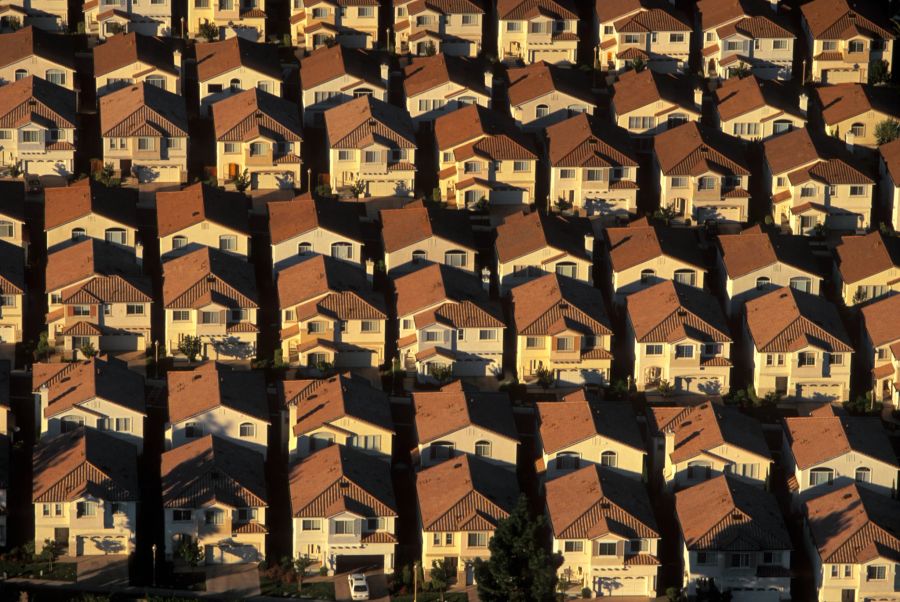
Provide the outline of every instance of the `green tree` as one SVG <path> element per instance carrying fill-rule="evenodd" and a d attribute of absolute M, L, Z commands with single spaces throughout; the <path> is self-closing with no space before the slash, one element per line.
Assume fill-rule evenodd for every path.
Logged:
<path fill-rule="evenodd" d="M 204 549 L 200 544 L 189 539 L 183 539 L 176 550 L 176 556 L 192 567 L 200 566 L 204 561 L 205 554 Z"/>
<path fill-rule="evenodd" d="M 298 592 L 302 590 L 304 578 L 306 574 L 307 569 L 315 563 L 313 559 L 307 556 L 300 556 L 293 560 L 293 568 L 297 575 L 298 581 Z"/>
<path fill-rule="evenodd" d="M 115 170 L 112 163 L 104 163 L 102 168 L 93 174 L 94 179 L 108 187 L 114 186 L 118 183 L 114 176 L 115 176 Z"/>
<path fill-rule="evenodd" d="M 657 387 L 657 391 L 664 397 L 668 397 L 674 390 L 674 388 L 668 380 L 664 379 L 659 382 Z"/>
<path fill-rule="evenodd" d="M 430 367 L 430 375 L 442 385 L 448 382 L 452 379 L 452 366 L 444 364 L 432 364 Z"/>
<path fill-rule="evenodd" d="M 456 563 L 450 560 L 446 558 L 439 560 L 433 560 L 430 572 L 430 578 L 432 589 L 438 592 L 440 597 L 441 602 L 444 602 L 444 594 L 455 579 L 456 573 Z"/>
<path fill-rule="evenodd" d="M 200 354 L 202 349 L 202 344 L 199 337 L 190 335 L 185 335 L 180 342 L 178 347 L 179 351 L 187 357 L 190 362 L 194 362 Z"/>
<path fill-rule="evenodd" d="M 63 543 L 50 539 L 45 539 L 43 548 L 40 555 L 41 559 L 48 561 L 48 570 L 51 574 L 53 570 L 53 563 L 58 559 L 62 552 Z"/>
<path fill-rule="evenodd" d="M 631 64 L 631 66 L 635 72 L 641 72 L 646 68 L 646 64 L 644 60 L 637 58 Z"/>
<path fill-rule="evenodd" d="M 870 63 L 869 68 L 869 83 L 874 84 L 887 83 L 890 79 L 890 68 L 887 62 L 883 60 L 875 60 Z"/>
<path fill-rule="evenodd" d="M 876 141 L 878 145 L 882 145 L 892 141 L 900 137 L 900 121 L 893 119 L 885 119 L 877 124 L 875 130 Z"/>
<path fill-rule="evenodd" d="M 202 38 L 209 42 L 213 42 L 219 39 L 219 31 L 218 27 L 214 24 L 208 21 L 204 21 L 199 27 L 199 33 Z"/>
<path fill-rule="evenodd" d="M 237 191 L 243 193 L 250 187 L 251 183 L 251 178 L 247 169 L 242 172 L 236 174 L 232 181 Z"/>
<path fill-rule="evenodd" d="M 550 387 L 554 383 L 553 373 L 548 369 L 542 366 L 541 366 L 535 371 L 535 375 L 537 378 L 538 384 L 545 389 Z"/>
<path fill-rule="evenodd" d="M 52 350 L 48 340 L 48 332 L 41 332 L 34 352 L 37 360 L 48 357 Z"/>
<path fill-rule="evenodd" d="M 654 212 L 653 217 L 655 219 L 663 222 L 667 225 L 674 219 L 679 215 L 672 204 L 668 205 L 668 206 L 659 208 Z"/>
<path fill-rule="evenodd" d="M 474 568 L 479 599 L 483 602 L 541 602 L 554 600 L 557 580 L 557 568 L 563 563 L 560 555 L 550 553 L 543 544 L 547 540 L 546 519 L 542 514 L 532 519 L 529 513 L 525 496 L 520 496 L 518 503 L 508 518 L 500 521 L 489 544 L 490 556 L 488 560 L 477 559 Z"/>
<path fill-rule="evenodd" d="M 79 352 L 82 354 L 83 358 L 88 359 L 95 356 L 97 352 L 92 342 L 88 341 L 78 348 Z"/>

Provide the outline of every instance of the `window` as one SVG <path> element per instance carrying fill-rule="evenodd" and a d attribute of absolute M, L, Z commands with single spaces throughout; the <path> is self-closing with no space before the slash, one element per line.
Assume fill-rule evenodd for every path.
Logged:
<path fill-rule="evenodd" d="M 92 517 L 96 516 L 97 512 L 97 503 L 92 501 L 84 501 L 82 502 L 78 502 L 76 508 L 77 516 L 78 518 L 85 517 Z"/>
<path fill-rule="evenodd" d="M 580 468 L 580 457 L 578 453 L 574 452 L 562 452 L 556 455 L 556 465 L 558 469 L 563 470 L 571 469 L 576 470 Z"/>
<path fill-rule="evenodd" d="M 855 472 L 855 481 L 861 483 L 871 483 L 871 470 L 867 467 L 858 467 Z"/>
<path fill-rule="evenodd" d="M 640 43 L 641 36 L 637 34 L 624 34 L 624 44 L 636 44 Z"/>
<path fill-rule="evenodd" d="M 336 242 L 331 245 L 331 256 L 337 259 L 352 260 L 353 258 L 353 247 L 351 243 L 343 242 Z"/>
<path fill-rule="evenodd" d="M 762 564 L 769 565 L 775 565 L 781 563 L 781 552 L 773 551 L 767 551 L 763 553 Z"/>
<path fill-rule="evenodd" d="M 744 568 L 749 567 L 750 563 L 750 553 L 732 553 L 730 557 L 730 566 L 733 568 Z"/>
<path fill-rule="evenodd" d="M 704 343 L 702 347 L 702 355 L 709 356 L 713 357 L 721 355 L 723 348 L 722 343 Z"/>
<path fill-rule="evenodd" d="M 172 320 L 176 322 L 190 321 L 190 310 L 174 310 L 172 313 Z"/>
<path fill-rule="evenodd" d="M 773 50 L 786 50 L 788 47 L 788 40 L 784 39 L 774 39 L 773 42 Z"/>
<path fill-rule="evenodd" d="M 16 300 L 16 295 L 9 294 L 0 295 L 0 306 L 5 307 L 14 307 L 17 305 Z"/>
<path fill-rule="evenodd" d="M 116 244 L 125 245 L 127 241 L 127 235 L 125 229 L 115 228 L 110 228 L 105 231 L 105 241 Z"/>
<path fill-rule="evenodd" d="M 491 457 L 492 447 L 491 442 L 487 441 L 478 441 L 475 445 L 475 454 L 478 456 Z"/>
<path fill-rule="evenodd" d="M 354 533 L 354 520 L 333 520 L 333 531 L 335 535 L 349 535 Z"/>
<path fill-rule="evenodd" d="M 142 316 L 145 312 L 145 308 L 144 304 L 136 303 L 130 303 L 126 305 L 126 315 L 133 316 Z"/>
<path fill-rule="evenodd" d="M 613 467 L 617 467 L 617 456 L 616 452 L 612 451 L 603 451 L 600 456 L 600 462 L 601 466 Z"/>
<path fill-rule="evenodd" d="M 674 271 L 674 281 L 684 285 L 695 286 L 696 282 L 696 272 L 693 270 L 680 269 Z"/>
<path fill-rule="evenodd" d="M 217 509 L 210 509 L 205 511 L 205 523 L 208 525 L 224 525 L 224 511 Z"/>
<path fill-rule="evenodd" d="M 17 69 L 14 74 L 15 81 L 18 81 L 25 78 L 29 75 L 27 71 L 23 69 Z"/>
<path fill-rule="evenodd" d="M 233 235 L 220 235 L 219 238 L 219 249 L 223 251 L 236 251 L 237 247 L 237 237 Z"/>
<path fill-rule="evenodd" d="M 452 443 L 446 442 L 436 442 L 431 444 L 429 450 L 431 459 L 447 459 L 453 456 L 454 446 Z"/>
<path fill-rule="evenodd" d="M 711 466 L 708 462 L 700 461 L 693 462 L 689 462 L 687 469 L 687 479 L 709 479 L 711 476 Z"/>
<path fill-rule="evenodd" d="M 537 349 L 543 347 L 542 338 L 540 337 L 530 336 L 526 338 L 526 349 Z"/>
<path fill-rule="evenodd" d="M 361 449 L 367 450 L 380 451 L 381 449 L 381 435 L 367 435 L 360 437 L 354 435 L 348 439 L 348 445 Z"/>
<path fill-rule="evenodd" d="M 642 539 L 634 539 L 629 541 L 629 545 L 630 553 L 635 554 L 649 551 L 649 541 Z"/>
<path fill-rule="evenodd" d="M 574 344 L 573 337 L 557 337 L 556 342 L 556 350 L 563 352 L 569 352 L 574 350 Z"/>
<path fill-rule="evenodd" d="M 829 468 L 814 468 L 810 471 L 809 480 L 809 486 L 816 486 L 822 484 L 832 484 L 834 479 L 834 471 Z"/>
<path fill-rule="evenodd" d="M 219 324 L 219 311 L 200 311 L 200 324 Z"/>
<path fill-rule="evenodd" d="M 506 31 L 513 32 L 518 32 L 522 30 L 522 23 L 518 21 L 507 21 L 506 26 Z"/>
<path fill-rule="evenodd" d="M 712 190 L 715 188 L 716 180 L 713 176 L 704 176 L 699 179 L 698 184 L 698 190 Z"/>
<path fill-rule="evenodd" d="M 597 542 L 596 556 L 615 556 L 617 546 L 615 542 Z"/>
<path fill-rule="evenodd" d="M 238 154 L 239 150 L 238 144 L 234 142 L 224 142 L 224 154 Z"/>
<path fill-rule="evenodd" d="M 687 177 L 678 176 L 676 177 L 672 177 L 671 181 L 672 183 L 672 188 L 688 188 L 688 181 Z"/>
<path fill-rule="evenodd" d="M 172 513 L 174 523 L 175 522 L 189 522 L 192 518 L 192 514 L 191 510 L 183 509 L 175 509 Z"/>
<path fill-rule="evenodd" d="M 697 557 L 696 555 L 698 565 L 712 565 L 716 564 L 717 556 L 715 552 L 697 552 Z"/>
<path fill-rule="evenodd" d="M 634 117 L 629 117 L 628 128 L 631 129 L 638 129 L 645 130 L 654 127 L 654 118 L 649 116 L 642 117 L 640 116 L 636 116 Z"/>
<path fill-rule="evenodd" d="M 860 53 L 865 51 L 865 42 L 858 40 L 853 40 L 849 42 L 848 49 L 848 53 Z"/>
<path fill-rule="evenodd" d="M 766 288 L 770 285 L 771 281 L 769 277 L 759 277 L 756 281 L 756 290 L 762 290 Z"/>
<path fill-rule="evenodd" d="M 326 325 L 325 322 L 319 321 L 313 321 L 308 323 L 307 328 L 307 332 L 310 334 L 324 333 L 326 329 Z"/>
<path fill-rule="evenodd" d="M 423 333 L 425 342 L 437 342 L 440 337 L 440 333 L 436 331 L 424 331 Z"/>
<path fill-rule="evenodd" d="M 560 173 L 560 179 L 574 179 L 576 174 L 576 170 L 568 168 L 566 169 L 561 169 L 559 173 Z"/>
<path fill-rule="evenodd" d="M 844 358 L 843 354 L 831 353 L 828 356 L 828 361 L 829 365 L 834 366 L 843 366 L 844 362 Z"/>
<path fill-rule="evenodd" d="M 115 432 L 131 432 L 131 418 L 115 418 Z"/>
<path fill-rule="evenodd" d="M 72 315 L 77 316 L 90 316 L 90 306 L 86 305 L 73 305 L 72 308 Z"/>
<path fill-rule="evenodd" d="M 773 123 L 773 134 L 779 134 L 789 132 L 793 129 L 793 125 L 790 121 L 782 120 L 778 120 Z"/>
<path fill-rule="evenodd" d="M 464 268 L 467 264 L 467 254 L 463 251 L 453 250 L 445 253 L 444 262 L 446 265 L 459 268 Z"/>
<path fill-rule="evenodd" d="M 850 127 L 850 132 L 856 137 L 865 137 L 865 125 L 862 123 L 855 123 Z"/>
<path fill-rule="evenodd" d="M 42 141 L 42 132 L 38 130 L 22 130 L 22 139 L 23 143 L 38 143 Z"/>
<path fill-rule="evenodd" d="M 246 422 L 239 425 L 239 436 L 243 438 L 244 437 L 256 437 L 256 426 L 252 423 Z"/>
<path fill-rule="evenodd" d="M 655 270 L 651 269 L 643 269 L 640 274 L 640 279 L 641 283 L 646 284 L 651 282 L 655 278 L 656 274 Z"/>
<path fill-rule="evenodd" d="M 260 156 L 265 154 L 266 150 L 266 144 L 261 142 L 253 142 L 250 146 L 250 156 Z"/>
<path fill-rule="evenodd" d="M 363 161 L 366 163 L 375 163 L 379 162 L 380 156 L 380 152 L 376 151 L 364 151 L 364 157 Z"/>
<path fill-rule="evenodd" d="M 467 533 L 467 547 L 478 547 L 480 548 L 487 547 L 488 541 L 488 534 L 485 532 L 476 532 L 472 533 Z"/>
<path fill-rule="evenodd" d="M 605 171 L 600 169 L 586 169 L 584 173 L 585 173 L 585 180 L 591 182 L 600 181 L 604 179 L 603 178 Z"/>
<path fill-rule="evenodd" d="M 479 332 L 479 340 L 485 341 L 486 340 L 496 340 L 496 334 L 497 334 L 496 330 L 490 329 L 480 329 Z"/>
<path fill-rule="evenodd" d="M 461 22 L 463 26 L 469 25 L 473 25 L 477 24 L 477 15 L 473 14 L 463 14 L 461 17 Z"/>
<path fill-rule="evenodd" d="M 849 188 L 850 196 L 864 196 L 865 192 L 865 187 L 861 185 L 851 185 Z"/>
<path fill-rule="evenodd" d="M 807 277 L 792 277 L 789 282 L 790 289 L 791 288 L 807 293 L 811 292 L 811 279 Z"/>
<path fill-rule="evenodd" d="M 807 366 L 816 366 L 816 356 L 814 352 L 800 352 L 798 355 L 798 366 L 802 367 Z"/>
<path fill-rule="evenodd" d="M 886 566 L 882 565 L 873 565 L 867 567 L 867 571 L 866 578 L 867 581 L 880 581 L 886 579 Z"/>
<path fill-rule="evenodd" d="M 236 513 L 238 522 L 248 522 L 257 520 L 257 516 L 258 516 L 256 508 L 238 508 Z"/>
<path fill-rule="evenodd" d="M 380 328 L 381 322 L 377 320 L 363 320 L 361 323 L 361 332 L 366 333 L 376 333 L 380 332 Z"/>
<path fill-rule="evenodd" d="M 689 359 L 694 357 L 694 349 L 693 345 L 687 344 L 680 344 L 675 346 L 675 355 L 676 359 Z"/>
<path fill-rule="evenodd" d="M 572 262 L 561 262 L 556 264 L 556 273 L 559 275 L 568 277 L 573 278 L 577 278 L 577 265 Z"/>
<path fill-rule="evenodd" d="M 736 136 L 748 135 L 749 136 L 754 136 L 758 135 L 759 131 L 759 124 L 754 122 L 747 123 L 735 123 L 733 126 L 733 134 Z"/>
<path fill-rule="evenodd" d="M 564 541 L 564 546 L 563 548 L 565 553 L 579 553 L 583 552 L 583 541 Z"/>
<path fill-rule="evenodd" d="M 61 86 L 66 86 L 66 75 L 63 71 L 54 69 L 50 69 L 46 71 L 46 75 L 45 79 L 51 83 Z"/>
<path fill-rule="evenodd" d="M 374 16 L 374 7 L 368 6 L 363 6 L 358 8 L 358 16 L 361 18 L 370 18 Z"/>
<path fill-rule="evenodd" d="M 549 105 L 542 104 L 541 105 L 537 105 L 536 110 L 536 118 L 542 118 L 548 116 L 550 113 Z"/>
<path fill-rule="evenodd" d="M 661 356 L 663 353 L 663 344 L 647 344 L 645 348 L 645 355 L 650 356 Z"/>
<path fill-rule="evenodd" d="M 138 151 L 151 151 L 155 150 L 155 139 L 150 137 L 138 137 Z"/>
<path fill-rule="evenodd" d="M 514 161 L 513 168 L 514 172 L 526 172 L 530 171 L 529 166 L 529 161 Z"/>
<path fill-rule="evenodd" d="M 683 43 L 685 39 L 684 33 L 670 33 L 669 38 L 669 43 Z"/>

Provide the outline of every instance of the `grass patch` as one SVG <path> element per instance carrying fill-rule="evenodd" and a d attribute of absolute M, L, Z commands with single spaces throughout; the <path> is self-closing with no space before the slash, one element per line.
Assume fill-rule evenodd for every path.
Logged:
<path fill-rule="evenodd" d="M 17 577 L 72 582 L 76 581 L 77 571 L 76 563 L 65 563 L 57 562 L 53 563 L 53 570 L 49 571 L 49 564 L 45 561 L 34 561 L 30 562 L 9 560 L 0 561 L 0 573 L 6 573 L 7 577 Z"/>
<path fill-rule="evenodd" d="M 306 599 L 335 600 L 335 591 L 333 581 L 304 582 L 302 589 L 298 592 L 297 583 L 292 582 L 288 583 L 273 580 L 260 571 L 260 585 L 261 595 L 266 596 L 289 598 Z"/>

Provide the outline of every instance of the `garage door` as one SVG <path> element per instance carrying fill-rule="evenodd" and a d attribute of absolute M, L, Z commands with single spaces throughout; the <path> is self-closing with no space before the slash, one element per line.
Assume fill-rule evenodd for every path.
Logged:
<path fill-rule="evenodd" d="M 603 597 L 612 596 L 647 596 L 646 590 L 647 586 L 646 577 L 599 577 L 595 579 L 594 588 L 598 595 Z"/>
<path fill-rule="evenodd" d="M 24 162 L 23 169 L 30 175 L 53 175 L 64 176 L 71 175 L 64 161 L 46 161 L 32 160 Z"/>
<path fill-rule="evenodd" d="M 368 350 L 353 350 L 351 351 L 343 351 L 335 357 L 335 367 L 340 368 L 352 368 L 369 367 L 373 365 L 372 359 L 373 353 Z"/>
<path fill-rule="evenodd" d="M 0 343 L 11 343 L 15 342 L 15 327 L 7 325 L 0 325 Z"/>
<path fill-rule="evenodd" d="M 553 64 L 560 62 L 565 62 L 567 59 L 567 52 L 559 51 L 541 50 L 543 51 L 532 51 L 532 62 L 543 61 Z"/>
<path fill-rule="evenodd" d="M 268 172 L 266 173 L 253 173 L 251 177 L 251 185 L 253 189 L 272 189 L 293 188 L 293 174 L 290 172 Z"/>
<path fill-rule="evenodd" d="M 180 182 L 180 168 L 177 166 L 133 166 L 133 171 L 137 176 L 140 183 L 151 183 L 155 182 L 174 183 Z"/>
<path fill-rule="evenodd" d="M 84 555 L 88 556 L 93 555 L 126 554 L 129 552 L 127 539 L 123 536 L 78 536 L 76 542 L 78 555 Z"/>
<path fill-rule="evenodd" d="M 798 393 L 798 397 L 818 401 L 832 401 L 839 400 L 841 396 L 841 386 L 838 384 L 812 383 L 814 384 L 797 384 Z"/>
<path fill-rule="evenodd" d="M 836 230 L 855 230 L 861 223 L 859 219 L 859 214 L 849 214 L 830 215 L 826 217 L 826 225 L 829 229 Z"/>
<path fill-rule="evenodd" d="M 384 568 L 384 555 L 338 555 L 336 558 L 335 573 L 344 573 Z"/>
<path fill-rule="evenodd" d="M 225 564 L 255 562 L 261 560 L 259 552 L 256 546 L 249 544 L 233 544 L 223 543 L 218 545 L 209 545 L 205 546 L 205 560 L 206 564 Z"/>

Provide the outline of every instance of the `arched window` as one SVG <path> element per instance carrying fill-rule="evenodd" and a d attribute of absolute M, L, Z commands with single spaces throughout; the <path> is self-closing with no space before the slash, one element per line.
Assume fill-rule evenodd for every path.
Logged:
<path fill-rule="evenodd" d="M 369 96 L 373 96 L 373 90 L 369 88 L 358 88 L 353 90 L 353 97 Z"/>
<path fill-rule="evenodd" d="M 641 271 L 640 276 L 641 283 L 649 283 L 655 278 L 656 274 L 655 270 L 651 269 L 645 269 Z"/>
<path fill-rule="evenodd" d="M 829 468 L 814 468 L 810 471 L 809 480 L 809 486 L 814 486 L 822 484 L 832 484 L 834 479 L 834 471 Z"/>
<path fill-rule="evenodd" d="M 550 110 L 549 109 L 549 105 L 541 104 L 536 106 L 536 118 L 541 118 L 545 117 L 549 114 Z"/>
<path fill-rule="evenodd" d="M 123 245 L 125 245 L 127 240 L 127 235 L 125 230 L 121 228 L 108 228 L 105 232 L 105 238 L 106 242 Z"/>
<path fill-rule="evenodd" d="M 430 458 L 434 460 L 437 459 L 447 459 L 453 456 L 454 444 L 450 442 L 443 442 L 439 441 L 431 444 L 430 449 Z"/>
<path fill-rule="evenodd" d="M 60 86 L 66 86 L 66 75 L 64 71 L 56 69 L 48 69 L 45 74 L 45 78 L 47 81 Z"/>
<path fill-rule="evenodd" d="M 696 286 L 696 271 L 688 269 L 680 269 L 674 271 L 674 281 L 681 284 L 692 286 Z"/>
<path fill-rule="evenodd" d="M 65 433 L 73 431 L 82 426 L 83 426 L 84 422 L 83 418 L 78 416 L 64 416 L 61 420 L 61 432 Z"/>
<path fill-rule="evenodd" d="M 577 470 L 580 466 L 580 455 L 576 452 L 562 452 L 556 455 L 556 468 L 562 470 Z"/>
<path fill-rule="evenodd" d="M 312 254 L 312 244 L 308 242 L 302 242 L 298 244 L 297 250 L 297 254 L 302 256 Z"/>
<path fill-rule="evenodd" d="M 350 243 L 342 242 L 336 242 L 331 245 L 331 254 L 333 258 L 349 260 L 353 259 L 353 248 Z"/>
<path fill-rule="evenodd" d="M 444 260 L 445 265 L 460 268 L 466 267 L 467 263 L 467 255 L 464 251 L 456 250 L 452 250 L 445 253 Z"/>
<path fill-rule="evenodd" d="M 230 80 L 229 86 L 231 91 L 233 92 L 237 92 L 241 91 L 241 83 L 240 79 L 236 78 L 234 78 Z"/>
<path fill-rule="evenodd" d="M 688 121 L 687 115 L 680 113 L 673 113 L 668 116 L 667 121 L 667 128 L 673 128 L 678 126 Z"/>
<path fill-rule="evenodd" d="M 572 278 L 577 278 L 577 265 L 573 262 L 564 261 L 566 262 L 557 262 L 555 269 L 556 274 Z"/>
<path fill-rule="evenodd" d="M 239 429 L 239 437 L 256 437 L 256 426 L 252 423 L 246 422 L 240 424 Z"/>
<path fill-rule="evenodd" d="M 811 291 L 811 279 L 807 277 L 794 277 L 790 279 L 789 284 L 790 288 L 800 291 L 808 293 Z"/>
<path fill-rule="evenodd" d="M 617 467 L 617 456 L 616 452 L 612 451 L 605 451 L 601 453 L 600 459 L 600 463 L 602 466 L 613 467 Z"/>
<path fill-rule="evenodd" d="M 310 441 L 311 450 L 314 451 L 325 448 L 333 444 L 334 444 L 334 435 L 329 433 L 316 433 L 311 436 Z"/>
<path fill-rule="evenodd" d="M 850 133 L 852 133 L 855 137 L 859 138 L 865 136 L 866 128 L 865 123 L 857 122 L 852 125 L 850 129 Z"/>
<path fill-rule="evenodd" d="M 475 443 L 475 454 L 478 456 L 491 457 L 492 453 L 492 447 L 491 442 L 487 441 L 479 441 Z"/>
<path fill-rule="evenodd" d="M 855 478 L 856 482 L 863 483 L 871 483 L 871 470 L 867 467 L 858 467 L 855 472 Z"/>
<path fill-rule="evenodd" d="M 779 134 L 789 132 L 792 130 L 793 126 L 792 122 L 789 120 L 776 120 L 773 124 L 773 134 Z"/>
<path fill-rule="evenodd" d="M 172 240 L 172 249 L 180 249 L 186 247 L 188 243 L 188 239 L 182 235 L 175 235 Z"/>
<path fill-rule="evenodd" d="M 687 473 L 687 479 L 695 479 L 706 480 L 711 478 L 711 463 L 704 461 L 688 462 Z"/>
<path fill-rule="evenodd" d="M 771 280 L 767 277 L 759 277 L 756 281 L 756 286 L 757 290 L 762 290 L 766 288 L 770 285 Z"/>
<path fill-rule="evenodd" d="M 15 80 L 17 81 L 25 78 L 29 76 L 29 74 L 27 70 L 23 69 L 17 69 L 14 74 Z"/>
<path fill-rule="evenodd" d="M 82 228 L 74 228 L 71 232 L 71 240 L 80 240 L 86 238 L 86 231 Z"/>
<path fill-rule="evenodd" d="M 164 77 L 156 75 L 152 75 L 145 78 L 145 84 L 156 87 L 165 90 L 166 88 L 166 81 Z"/>
<path fill-rule="evenodd" d="M 412 259 L 413 263 L 424 263 L 427 259 L 427 253 L 422 250 L 416 250 L 412 252 Z"/>

